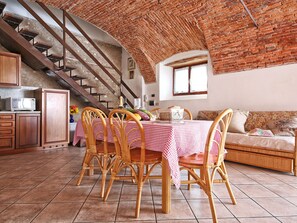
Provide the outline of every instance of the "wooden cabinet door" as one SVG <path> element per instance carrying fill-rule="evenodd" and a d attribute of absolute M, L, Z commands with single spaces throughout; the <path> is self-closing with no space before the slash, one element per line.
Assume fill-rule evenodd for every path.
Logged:
<path fill-rule="evenodd" d="M 0 151 L 9 150 L 10 150 L 14 149 L 15 143 L 15 136 L 2 136 L 4 137 L 0 137 Z"/>
<path fill-rule="evenodd" d="M 24 113 L 18 113 L 20 114 L 16 114 L 16 149 L 27 148 L 31 148 L 40 147 L 40 114 Z"/>
<path fill-rule="evenodd" d="M 4 52 L 0 52 L 0 87 L 16 87 L 21 85 L 20 71 L 21 63 L 21 59 L 20 55 L 11 53 Z"/>
<path fill-rule="evenodd" d="M 69 90 L 45 89 L 41 89 L 42 93 L 41 104 L 42 108 L 42 146 L 45 147 L 52 147 L 50 146 L 58 147 L 62 145 L 64 146 L 68 145 L 69 141 Z"/>

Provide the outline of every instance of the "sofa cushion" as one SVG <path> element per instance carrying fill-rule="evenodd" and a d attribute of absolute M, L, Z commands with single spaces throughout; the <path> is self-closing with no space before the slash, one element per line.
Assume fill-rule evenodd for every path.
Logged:
<path fill-rule="evenodd" d="M 197 119 L 200 120 L 213 120 L 218 116 L 218 112 L 216 111 L 202 111 L 204 110 L 198 112 L 198 114 Z"/>
<path fill-rule="evenodd" d="M 295 129 L 297 129 L 297 117 L 293 117 L 288 119 L 274 120 L 270 120 L 267 124 L 268 128 L 272 130 L 272 131 L 275 135 L 284 136 L 295 136 Z"/>
<path fill-rule="evenodd" d="M 248 135 L 251 136 L 256 136 L 269 137 L 273 137 L 274 135 L 272 131 L 270 130 L 268 130 L 257 128 L 254 129 L 248 132 Z"/>
<path fill-rule="evenodd" d="M 276 120 L 287 119 L 297 115 L 297 111 L 251 111 L 250 110 L 249 115 L 245 124 L 245 129 L 247 132 L 253 129 L 258 128 L 264 129 L 268 129 L 267 125 L 268 121 L 272 120 Z"/>
<path fill-rule="evenodd" d="M 233 113 L 232 119 L 229 126 L 228 131 L 228 132 L 241 133 L 245 133 L 245 129 L 244 126 L 248 116 L 249 112 L 247 111 L 234 110 Z"/>
<path fill-rule="evenodd" d="M 257 147 L 272 150 L 293 152 L 295 149 L 295 137 L 285 137 L 281 136 L 267 137 L 261 137 L 249 136 L 248 134 L 232 133 L 227 133 L 226 142 L 226 148 L 228 152 L 228 144 L 233 145 L 243 146 L 250 147 Z"/>

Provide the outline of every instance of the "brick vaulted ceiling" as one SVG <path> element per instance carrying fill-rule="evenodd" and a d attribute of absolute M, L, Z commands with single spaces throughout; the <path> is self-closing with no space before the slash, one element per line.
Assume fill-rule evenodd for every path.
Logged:
<path fill-rule="evenodd" d="M 253 69 L 292 63 L 296 63 L 297 59 L 297 0 L 244 0 L 251 13 L 259 25 L 257 29 L 239 0 L 107 0 L 39 0 L 44 3 L 67 11 L 95 25 L 108 33 L 120 42 L 135 59 L 147 83 L 155 82 L 155 65 L 174 54 L 191 50 L 209 50 L 212 61 L 213 69 L 215 74 Z"/>

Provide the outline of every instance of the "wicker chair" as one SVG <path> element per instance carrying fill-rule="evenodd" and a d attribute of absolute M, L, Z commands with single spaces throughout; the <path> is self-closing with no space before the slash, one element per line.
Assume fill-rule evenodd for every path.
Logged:
<path fill-rule="evenodd" d="M 204 153 L 194 154 L 188 156 L 180 157 L 179 160 L 179 164 L 181 168 L 187 170 L 189 174 L 193 177 L 193 180 L 183 181 L 181 182 L 187 184 L 197 183 L 204 191 L 207 195 L 209 200 L 213 221 L 213 222 L 217 222 L 216 210 L 214 204 L 212 191 L 213 183 L 225 183 L 226 186 L 233 204 L 237 204 L 234 196 L 229 182 L 227 173 L 226 168 L 224 163 L 225 149 L 225 141 L 228 127 L 230 123 L 233 113 L 232 109 L 226 109 L 218 115 L 218 116 L 214 121 L 209 130 Z M 217 171 L 222 179 L 214 179 Z M 200 177 L 195 171 L 195 169 L 200 169 Z"/>
<path fill-rule="evenodd" d="M 86 152 L 83 160 L 82 167 L 79 178 L 78 177 L 77 185 L 80 185 L 83 177 L 86 170 L 92 171 L 94 168 L 93 161 L 94 157 L 98 163 L 98 169 L 100 169 L 102 173 L 100 198 L 104 196 L 105 187 L 106 175 L 113 165 L 114 161 L 115 153 L 115 148 L 114 143 L 107 143 L 107 132 L 108 134 L 106 123 L 107 116 L 101 110 L 91 107 L 85 107 L 82 112 L 81 117 L 83 127 L 85 135 L 86 143 Z"/>
<path fill-rule="evenodd" d="M 116 109 L 111 111 L 109 115 L 109 120 L 116 148 L 116 158 L 114 166 L 112 169 L 110 181 L 104 197 L 104 201 L 106 201 L 109 195 L 111 188 L 113 184 L 114 180 L 134 180 L 137 184 L 138 189 L 137 193 L 137 197 L 135 213 L 135 218 L 139 217 L 142 189 L 143 185 L 149 177 L 152 171 L 156 165 L 161 163 L 162 159 L 162 152 L 151 151 L 146 149 L 145 143 L 145 139 L 144 130 L 142 125 L 135 115 L 130 112 L 123 109 Z M 121 170 L 126 167 L 130 168 L 132 174 L 128 176 L 118 176 Z M 149 166 L 148 172 L 145 174 L 145 166 Z"/>

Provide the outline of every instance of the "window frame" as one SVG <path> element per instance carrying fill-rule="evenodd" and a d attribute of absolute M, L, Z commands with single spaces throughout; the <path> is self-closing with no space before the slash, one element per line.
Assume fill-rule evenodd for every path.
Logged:
<path fill-rule="evenodd" d="M 203 91 L 191 92 L 190 86 L 191 74 L 191 70 L 193 66 L 202 65 L 206 65 L 208 64 L 204 62 L 202 63 L 196 63 L 188 65 L 178 66 L 173 68 L 173 83 L 172 90 L 173 96 L 177 96 L 194 95 L 201 95 L 206 94 L 209 92 L 207 91 Z M 183 68 L 187 67 L 188 67 L 188 92 L 186 93 L 176 93 L 174 92 L 175 82 L 175 70 L 178 69 Z M 208 82 L 208 79 L 207 80 Z"/>

